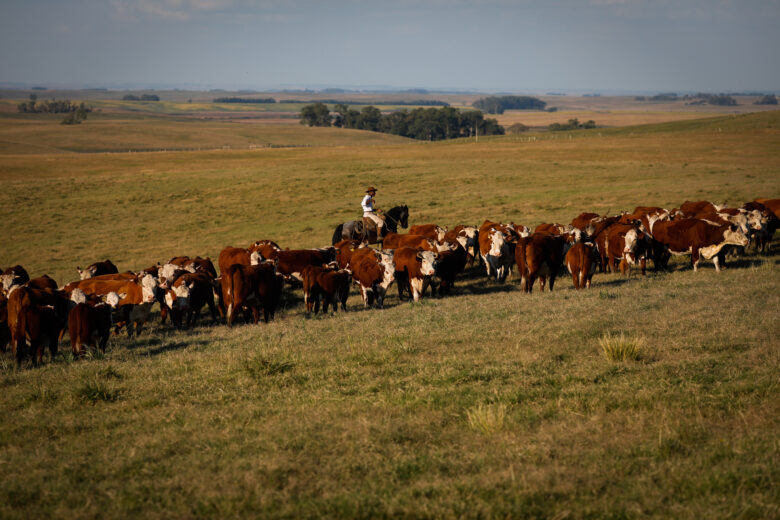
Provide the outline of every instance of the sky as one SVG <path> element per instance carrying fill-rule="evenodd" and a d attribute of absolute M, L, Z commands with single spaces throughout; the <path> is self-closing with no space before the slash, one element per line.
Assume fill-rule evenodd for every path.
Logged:
<path fill-rule="evenodd" d="M 404 89 L 505 91 L 658 92 L 715 92 L 780 91 L 780 0 L 308 0 L 0 0 L 0 84 L 16 83 L 31 86 L 263 89 L 304 88 Z"/>

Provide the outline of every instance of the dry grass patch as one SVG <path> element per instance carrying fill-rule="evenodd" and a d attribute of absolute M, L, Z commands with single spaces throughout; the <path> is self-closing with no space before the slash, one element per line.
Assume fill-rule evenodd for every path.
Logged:
<path fill-rule="evenodd" d="M 484 434 L 490 434 L 502 431 L 505 427 L 507 412 L 507 405 L 500 403 L 492 404 L 480 404 L 466 411 L 469 426 L 474 430 Z"/>
<path fill-rule="evenodd" d="M 644 337 L 638 336 L 630 336 L 622 332 L 616 335 L 608 333 L 599 338 L 598 342 L 600 347 L 606 358 L 612 361 L 637 361 L 646 347 L 646 341 Z"/>

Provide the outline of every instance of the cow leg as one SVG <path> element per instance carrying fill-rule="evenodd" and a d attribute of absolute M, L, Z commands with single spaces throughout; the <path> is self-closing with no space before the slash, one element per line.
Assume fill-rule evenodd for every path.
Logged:
<path fill-rule="evenodd" d="M 165 323 L 168 313 L 168 309 L 167 305 L 161 305 L 160 314 L 160 323 L 163 324 Z M 172 319 L 173 322 L 173 316 L 171 319 Z"/>
<path fill-rule="evenodd" d="M 546 281 L 546 277 L 545 275 L 541 275 L 539 276 L 539 280 L 540 292 L 544 293 Z"/>
<path fill-rule="evenodd" d="M 557 274 L 554 272 L 550 275 L 549 280 L 549 291 L 552 293 L 555 282 Z"/>
<path fill-rule="evenodd" d="M 696 272 L 698 267 L 699 259 L 699 249 L 695 247 L 693 247 L 691 253 L 691 261 L 693 268 L 694 272 Z"/>
<path fill-rule="evenodd" d="M 720 272 L 721 268 L 721 263 L 720 254 L 716 254 L 712 259 L 716 270 L 716 272 Z"/>
<path fill-rule="evenodd" d="M 575 269 L 571 271 L 573 282 L 573 283 L 575 290 L 579 289 L 580 287 L 580 279 L 579 272 Z"/>
<path fill-rule="evenodd" d="M 640 262 L 641 270 L 641 274 L 644 276 L 646 276 L 646 257 L 642 257 Z"/>

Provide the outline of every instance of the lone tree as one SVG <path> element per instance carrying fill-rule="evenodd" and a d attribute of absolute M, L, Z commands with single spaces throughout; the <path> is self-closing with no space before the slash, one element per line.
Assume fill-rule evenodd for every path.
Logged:
<path fill-rule="evenodd" d="M 322 103 L 314 103 L 316 104 L 307 105 L 302 108 L 300 114 L 301 119 L 300 123 L 309 126 L 331 126 L 331 116 L 328 107 Z"/>

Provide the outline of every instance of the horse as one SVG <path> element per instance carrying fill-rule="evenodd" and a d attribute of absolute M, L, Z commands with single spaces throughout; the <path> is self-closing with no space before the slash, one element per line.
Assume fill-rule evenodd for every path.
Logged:
<path fill-rule="evenodd" d="M 376 226 L 370 219 L 368 229 L 364 231 L 364 222 L 362 219 L 345 222 L 339 225 L 335 230 L 332 239 L 332 245 L 344 239 L 366 241 L 371 244 L 378 243 L 378 238 L 376 235 Z M 385 223 L 382 238 L 389 232 L 397 233 L 399 224 L 405 230 L 408 226 L 409 209 L 407 205 L 401 205 L 390 209 L 383 214 Z"/>

